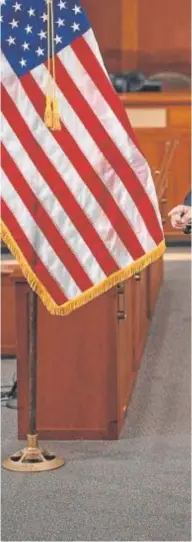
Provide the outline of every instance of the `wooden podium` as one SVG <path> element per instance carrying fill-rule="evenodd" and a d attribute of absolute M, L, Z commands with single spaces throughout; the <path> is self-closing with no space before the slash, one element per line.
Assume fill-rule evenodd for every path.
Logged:
<path fill-rule="evenodd" d="M 51 316 L 38 300 L 38 323 L 37 332 L 38 336 L 37 411 L 37 426 L 38 434 L 41 439 L 69 440 L 74 439 L 117 439 L 120 433 L 142 356 L 151 317 L 163 278 L 163 261 L 159 260 L 140 274 L 127 281 L 123 287 L 115 288 L 66 317 Z M 18 439 L 25 439 L 28 428 L 28 323 L 27 312 L 28 306 L 29 288 L 18 267 L 12 277 L 15 289 L 16 317 L 18 396 Z"/>
<path fill-rule="evenodd" d="M 1 357 L 11 357 L 16 355 L 16 336 L 15 313 L 15 294 L 12 282 L 10 279 L 11 274 L 13 273 L 17 265 L 14 260 L 1 262 L 1 322 Z"/>

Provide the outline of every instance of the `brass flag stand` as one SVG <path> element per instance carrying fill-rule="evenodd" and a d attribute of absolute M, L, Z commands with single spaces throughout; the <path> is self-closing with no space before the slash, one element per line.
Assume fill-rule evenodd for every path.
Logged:
<path fill-rule="evenodd" d="M 22 450 L 14 453 L 2 462 L 3 468 L 13 471 L 22 472 L 38 472 L 50 470 L 58 468 L 64 465 L 64 460 L 45 450 L 44 450 L 39 446 L 36 431 L 36 395 L 37 373 L 37 296 L 35 292 L 30 289 L 29 298 L 29 433 L 27 436 L 27 446 Z"/>

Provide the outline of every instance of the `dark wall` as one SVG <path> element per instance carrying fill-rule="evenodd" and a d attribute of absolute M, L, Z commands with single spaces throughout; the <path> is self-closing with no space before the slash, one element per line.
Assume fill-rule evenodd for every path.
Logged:
<path fill-rule="evenodd" d="M 107 67 L 109 71 L 139 69 L 149 74 L 162 70 L 167 70 L 176 71 L 183 73 L 190 74 L 190 23 L 191 15 L 190 0 L 82 0 L 82 1 L 91 21 Z"/>

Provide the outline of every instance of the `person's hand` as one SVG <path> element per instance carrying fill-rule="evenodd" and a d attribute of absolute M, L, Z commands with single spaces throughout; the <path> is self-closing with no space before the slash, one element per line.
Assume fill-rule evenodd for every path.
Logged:
<path fill-rule="evenodd" d="M 171 219 L 171 223 L 173 228 L 176 229 L 184 229 L 191 221 L 192 217 L 191 206 L 182 205 L 178 205 L 171 210 L 168 215 Z"/>

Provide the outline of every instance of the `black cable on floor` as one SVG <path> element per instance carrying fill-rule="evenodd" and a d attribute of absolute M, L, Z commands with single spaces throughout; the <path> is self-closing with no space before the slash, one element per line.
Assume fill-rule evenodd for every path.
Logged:
<path fill-rule="evenodd" d="M 1 400 L 6 400 L 12 397 L 13 398 L 17 397 L 16 396 L 17 390 L 17 380 L 15 380 L 12 385 L 11 390 L 9 387 L 8 391 L 2 391 L 2 388 L 8 388 L 8 385 L 1 386 Z"/>

